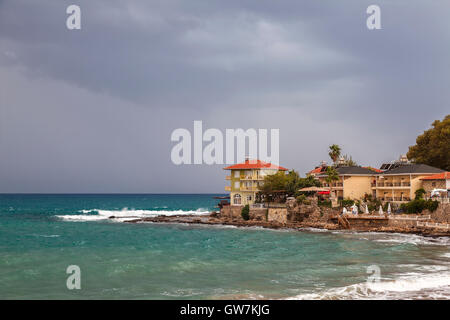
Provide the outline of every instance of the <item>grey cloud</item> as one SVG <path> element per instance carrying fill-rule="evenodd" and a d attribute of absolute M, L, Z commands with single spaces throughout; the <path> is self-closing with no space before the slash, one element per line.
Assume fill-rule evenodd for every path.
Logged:
<path fill-rule="evenodd" d="M 174 167 L 170 161 L 170 131 L 180 127 L 192 127 L 192 120 L 203 120 L 206 126 L 221 128 L 281 128 L 281 163 L 304 172 L 326 156 L 327 144 L 338 143 L 359 162 L 376 166 L 405 152 L 417 135 L 427 128 L 434 119 L 442 118 L 448 111 L 450 76 L 450 23 L 447 18 L 450 7 L 448 1 L 377 1 L 382 10 L 382 30 L 370 31 L 365 27 L 366 8 L 373 1 L 184 1 L 180 0 L 140 1 L 77 1 L 82 9 L 82 31 L 70 31 L 65 28 L 65 9 L 72 1 L 0 1 L 0 108 L 1 191 L 57 191 L 96 192 L 143 192 L 222 191 L 223 173 L 220 166 Z M 190 186 L 190 178 L 200 176 L 197 186 Z M 183 179 L 166 179 L 180 175 Z"/>

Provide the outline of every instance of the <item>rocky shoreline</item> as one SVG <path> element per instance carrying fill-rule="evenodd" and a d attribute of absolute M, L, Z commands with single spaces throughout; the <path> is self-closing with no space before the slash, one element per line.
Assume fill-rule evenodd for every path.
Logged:
<path fill-rule="evenodd" d="M 351 228 L 344 228 L 338 223 L 334 223 L 335 219 L 331 216 L 325 221 L 312 221 L 315 219 L 306 219 L 306 221 L 295 221 L 282 223 L 277 221 L 246 220 L 224 216 L 216 212 L 212 212 L 211 214 L 202 216 L 196 215 L 181 215 L 138 218 L 125 221 L 128 223 L 155 223 L 178 224 L 215 225 L 243 227 L 256 227 L 272 229 L 283 229 L 295 231 L 301 231 L 310 228 L 327 230 L 332 231 L 336 230 L 362 232 L 375 232 L 398 233 L 413 234 L 431 237 L 437 237 L 450 236 L 450 229 L 444 230 L 434 228 L 420 227 L 412 225 L 397 225 L 388 223 L 391 218 L 377 217 L 369 217 L 365 214 L 358 217 L 349 217 Z M 366 225 L 359 222 L 366 221 L 381 220 L 387 221 L 386 225 L 374 226 Z M 110 217 L 110 219 L 115 219 L 115 217 Z"/>

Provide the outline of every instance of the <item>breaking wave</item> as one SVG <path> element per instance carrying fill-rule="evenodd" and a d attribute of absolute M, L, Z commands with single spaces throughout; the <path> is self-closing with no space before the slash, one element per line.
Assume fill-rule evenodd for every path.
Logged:
<path fill-rule="evenodd" d="M 412 273 L 401 276 L 396 279 L 388 280 L 386 279 L 379 282 L 365 282 L 338 288 L 329 289 L 321 292 L 301 294 L 287 299 L 289 300 L 331 300 L 364 299 L 368 300 L 399 299 L 450 299 L 450 272 L 440 272 L 432 274 L 424 274 Z"/>
<path fill-rule="evenodd" d="M 202 208 L 195 210 L 153 210 L 131 209 L 125 208 L 121 210 L 103 210 L 99 209 L 79 210 L 80 214 L 57 215 L 57 217 L 66 221 L 94 221 L 105 220 L 114 217 L 114 221 L 127 221 L 141 218 L 161 216 L 188 215 L 206 215 L 210 213 L 209 210 Z"/>

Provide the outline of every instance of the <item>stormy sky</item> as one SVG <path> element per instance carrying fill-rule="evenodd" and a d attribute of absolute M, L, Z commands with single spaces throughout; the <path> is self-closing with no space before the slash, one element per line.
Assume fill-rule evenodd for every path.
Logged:
<path fill-rule="evenodd" d="M 223 165 L 174 165 L 169 157 L 174 144 L 169 138 L 174 129 L 185 128 L 193 132 L 193 120 L 202 120 L 204 128 L 255 128 L 280 128 L 280 164 L 299 171 L 303 175 L 322 160 L 328 160 L 327 147 L 336 142 L 360 164 L 376 166 L 399 157 L 431 123 L 449 113 L 450 83 L 450 1 L 406 1 L 322 0 L 318 1 L 256 0 L 94 0 L 0 0 L 0 192 L 140 192 L 145 193 L 222 192 L 225 184 Z M 381 7 L 381 30 L 368 30 L 366 26 L 366 9 L 372 3 Z M 81 30 L 68 30 L 66 9 L 71 3 L 81 6 Z"/>

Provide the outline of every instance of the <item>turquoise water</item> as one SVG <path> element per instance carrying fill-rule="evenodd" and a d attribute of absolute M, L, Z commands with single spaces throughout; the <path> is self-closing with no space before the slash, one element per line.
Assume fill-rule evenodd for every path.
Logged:
<path fill-rule="evenodd" d="M 130 224 L 125 222 L 129 216 L 151 216 L 161 214 L 204 214 L 213 209 L 216 202 L 211 195 L 0 195 L 0 298 L 5 299 L 221 299 L 262 298 L 280 299 L 322 298 L 343 299 L 365 298 L 450 298 L 450 242 L 446 239 L 433 239 L 410 235 L 337 232 L 325 232 L 317 230 L 291 231 L 175 224 Z M 66 286 L 66 267 L 77 264 L 81 270 L 81 290 L 68 290 Z M 369 266 L 377 266 L 381 273 L 381 282 L 370 285 L 366 283 Z M 114 223 L 106 218 L 111 215 L 123 217 Z"/>

